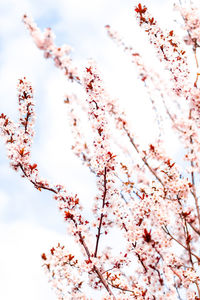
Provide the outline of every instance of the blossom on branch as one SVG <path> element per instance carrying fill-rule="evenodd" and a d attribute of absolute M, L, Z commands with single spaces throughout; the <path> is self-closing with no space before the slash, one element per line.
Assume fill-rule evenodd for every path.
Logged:
<path fill-rule="evenodd" d="M 74 80 L 78 82 L 80 81 L 80 79 L 77 74 L 77 68 L 74 66 L 70 57 L 71 48 L 67 45 L 63 45 L 62 47 L 57 47 L 54 43 L 54 36 L 51 30 L 51 28 L 48 28 L 42 33 L 33 20 L 26 15 L 23 16 L 23 21 L 30 33 L 35 43 L 38 48 L 44 51 L 44 57 L 47 58 L 52 58 L 56 66 L 64 71 L 67 78 L 73 81 Z"/>

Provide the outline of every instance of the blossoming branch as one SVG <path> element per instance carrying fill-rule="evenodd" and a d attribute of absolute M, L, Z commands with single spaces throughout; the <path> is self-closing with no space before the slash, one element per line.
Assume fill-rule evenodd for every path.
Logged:
<path fill-rule="evenodd" d="M 44 52 L 44 57 L 53 59 L 56 67 L 64 71 L 64 76 L 75 85 L 81 86 L 84 96 L 82 100 L 75 94 L 66 96 L 64 101 L 68 108 L 70 125 L 74 139 L 72 149 L 92 173 L 96 180 L 96 195 L 94 199 L 89 199 L 93 204 L 89 214 L 85 211 L 84 202 L 77 194 L 69 191 L 69 187 L 51 183 L 41 177 L 36 163 L 31 161 L 31 146 L 33 141 L 35 116 L 32 85 L 24 77 L 18 81 L 19 121 L 16 125 L 4 114 L 0 114 L 0 128 L 6 144 L 11 167 L 18 171 L 39 191 L 45 189 L 52 193 L 67 224 L 68 234 L 73 236 L 80 250 L 79 255 L 70 252 L 66 247 L 59 244 L 51 248 L 49 253 L 42 253 L 43 266 L 59 299 L 128 299 L 149 300 L 182 299 L 195 300 L 200 299 L 199 255 L 200 221 L 199 195 L 200 163 L 199 125 L 200 97 L 198 82 L 198 70 L 194 80 L 188 61 L 188 47 L 192 48 L 192 54 L 198 69 L 197 49 L 199 45 L 200 20 L 196 9 L 192 3 L 189 8 L 182 5 L 176 6 L 185 25 L 186 35 L 183 41 L 179 40 L 178 35 L 171 27 L 166 30 L 161 28 L 146 6 L 139 4 L 133 9 L 139 25 L 146 33 L 150 43 L 154 46 L 156 55 L 168 74 L 169 82 L 153 69 L 146 65 L 141 54 L 131 46 L 127 46 L 123 39 L 110 25 L 106 25 L 108 36 L 117 43 L 130 58 L 130 62 L 137 68 L 138 76 L 148 93 L 158 124 L 160 133 L 156 140 L 149 144 L 145 149 L 140 145 L 128 119 L 119 102 L 107 92 L 96 62 L 90 60 L 82 73 L 76 66 L 70 56 L 71 47 L 67 45 L 59 47 L 55 45 L 53 32 L 49 27 L 42 33 L 32 19 L 24 14 L 23 20 L 37 47 Z M 174 158 L 170 156 L 164 142 L 164 120 L 167 120 L 180 142 L 183 165 L 179 165 Z M 78 109 L 82 111 L 88 122 L 88 132 L 82 131 L 82 120 L 79 116 Z M 118 244 L 115 250 L 112 243 L 117 232 Z M 117 144 L 115 135 L 123 141 Z M 159 110 L 159 103 L 163 104 L 163 111 Z"/>

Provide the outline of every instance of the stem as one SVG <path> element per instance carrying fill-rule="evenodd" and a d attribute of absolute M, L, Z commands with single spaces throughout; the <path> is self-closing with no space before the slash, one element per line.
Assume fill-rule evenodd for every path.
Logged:
<path fill-rule="evenodd" d="M 191 173 L 192 187 L 192 194 L 194 198 L 195 202 L 195 205 L 197 213 L 199 225 L 199 230 L 200 228 L 200 212 L 198 202 L 197 193 L 196 195 L 195 179 L 193 170 L 192 169 Z M 192 110 L 190 109 L 189 115 L 189 119 L 192 119 Z M 190 142 L 191 146 L 193 143 L 193 139 L 191 134 L 190 136 Z M 193 169 L 194 165 L 194 164 L 192 160 L 191 161 L 191 166 Z M 193 154 L 194 150 L 192 148 L 191 150 L 191 154 Z M 190 126 L 190 131 L 192 128 L 192 126 Z"/>
<path fill-rule="evenodd" d="M 29 179 L 29 181 L 36 187 L 34 188 L 40 189 L 44 189 L 52 192 L 56 194 L 57 194 L 57 191 L 55 189 L 47 187 L 43 185 L 39 185 L 38 183 L 33 181 L 26 173 L 21 163 L 19 163 L 19 166 L 23 173 L 25 177 Z"/>
<path fill-rule="evenodd" d="M 108 284 L 104 278 L 103 277 L 99 270 L 96 266 L 94 266 L 94 270 L 97 274 L 102 283 L 108 292 L 113 298 L 115 300 L 116 300 L 115 296 L 114 295 L 110 289 L 109 285 Z"/>
<path fill-rule="evenodd" d="M 190 260 L 192 267 L 192 268 L 195 272 L 194 265 L 192 258 L 190 243 L 189 233 L 186 220 L 185 221 L 186 237 L 186 242 L 188 246 L 188 251 Z M 195 284 L 198 292 L 199 298 L 200 296 L 200 291 L 199 286 L 197 281 L 195 281 Z"/>
<path fill-rule="evenodd" d="M 134 292 L 134 291 L 126 289 L 127 288 L 122 288 L 118 286 L 113 285 L 113 284 L 108 282 L 109 286 L 110 285 L 114 288 L 118 289 L 122 291 L 129 292 L 133 294 L 134 294 Z M 135 296 L 136 295 L 134 295 L 134 296 Z"/>
<path fill-rule="evenodd" d="M 196 228 L 194 226 L 192 223 L 187 222 L 194 231 L 199 235 L 200 235 L 200 231 Z"/>
<path fill-rule="evenodd" d="M 154 176 L 161 184 L 164 188 L 164 185 L 162 181 L 156 173 L 151 167 L 147 161 L 146 158 L 142 157 L 141 158 L 142 160 L 149 170 Z M 126 125 L 123 125 L 123 129 L 124 129 L 131 143 L 137 152 L 139 155 L 140 153 L 140 152 L 137 146 L 134 141 L 129 132 L 125 126 Z"/>
<path fill-rule="evenodd" d="M 192 258 L 191 251 L 190 242 L 189 233 L 187 225 L 186 220 L 184 220 L 185 224 L 185 228 L 186 238 L 186 243 L 188 247 L 189 260 L 190 260 L 192 267 L 193 268 L 194 268 L 194 264 Z"/>
<path fill-rule="evenodd" d="M 99 242 L 101 231 L 102 223 L 104 215 L 105 214 L 101 213 L 98 229 L 96 244 L 94 255 L 94 257 L 97 257 L 98 248 L 99 244 Z M 107 182 L 106 178 L 107 170 L 105 166 L 104 171 L 104 189 L 102 203 L 102 209 L 104 208 L 105 204 L 106 195 L 107 191 L 107 187 L 106 186 Z"/>
<path fill-rule="evenodd" d="M 195 58 L 196 66 L 198 69 L 199 67 L 199 65 L 197 57 L 196 48 L 197 50 L 197 46 L 196 44 L 193 50 Z"/>
<path fill-rule="evenodd" d="M 166 233 L 175 241 L 186 250 L 188 251 L 188 248 L 185 246 L 179 241 L 174 237 L 172 235 L 169 231 L 166 226 L 161 228 L 166 232 L 164 233 Z M 191 255 L 195 257 L 198 261 L 199 263 L 200 261 L 200 257 L 198 257 L 195 253 L 191 252 Z"/>
<path fill-rule="evenodd" d="M 114 299 L 116 299 L 109 286 L 105 279 L 104 280 L 103 276 L 100 271 L 99 268 L 94 265 L 94 270 L 98 276 L 100 280 L 108 292 L 113 298 Z M 86 253 L 89 259 L 91 256 L 89 250 L 85 242 L 83 237 L 82 236 L 81 232 L 78 233 L 80 240 L 80 242 L 84 248 Z"/>
<path fill-rule="evenodd" d="M 139 253 L 135 251 L 134 253 L 135 253 L 138 258 L 139 261 L 144 269 L 145 273 L 147 273 L 147 268 L 141 258 Z M 128 231 L 128 229 L 127 229 L 125 224 L 123 222 L 123 228 L 124 228 L 127 233 Z M 136 243 L 134 244 L 133 242 L 132 245 L 134 249 L 136 247 Z"/>

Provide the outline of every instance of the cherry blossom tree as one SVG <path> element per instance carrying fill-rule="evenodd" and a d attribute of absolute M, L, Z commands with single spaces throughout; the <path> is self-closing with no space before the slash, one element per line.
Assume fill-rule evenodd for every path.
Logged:
<path fill-rule="evenodd" d="M 48 190 L 53 196 L 67 224 L 68 234 L 72 236 L 79 247 L 79 254 L 73 253 L 60 243 L 41 255 L 43 267 L 59 299 L 185 299 L 200 299 L 200 280 L 199 273 L 200 255 L 199 251 L 200 223 L 199 193 L 200 153 L 199 131 L 200 125 L 200 90 L 198 86 L 199 70 L 197 51 L 200 46 L 200 13 L 193 3 L 188 6 L 181 3 L 175 6 L 182 18 L 185 34 L 183 42 L 171 28 L 162 29 L 146 7 L 140 3 L 134 8 L 133 13 L 146 34 L 163 68 L 163 72 L 159 74 L 144 63 L 143 58 L 137 50 L 127 45 L 116 31 L 109 25 L 105 26 L 109 37 L 125 51 L 130 58 L 130 62 L 136 67 L 140 79 L 149 96 L 158 126 L 158 136 L 145 150 L 138 142 L 125 113 L 116 99 L 108 94 L 96 63 L 91 60 L 80 70 L 71 58 L 71 49 L 69 45 L 55 46 L 53 33 L 49 27 L 43 33 L 29 16 L 23 15 L 23 21 L 37 47 L 44 51 L 44 57 L 53 60 L 56 67 L 62 70 L 65 77 L 74 85 L 82 89 L 83 97 L 74 94 L 66 96 L 64 101 L 69 113 L 69 121 L 74 139 L 73 152 L 91 172 L 96 179 L 96 196 L 93 200 L 92 210 L 88 212 L 84 204 L 77 194 L 69 191 L 70 187 L 58 184 L 52 184 L 41 176 L 36 163 L 31 160 L 31 147 L 34 136 L 35 110 L 32 85 L 25 77 L 18 80 L 19 121 L 15 124 L 5 113 L 0 115 L 1 134 L 4 138 L 11 167 L 27 180 L 39 191 Z M 176 162 L 167 152 L 164 140 L 166 123 L 173 129 L 181 146 L 181 154 L 180 163 Z M 192 53 L 198 71 L 191 69 L 187 56 Z M 118 248 L 114 249 L 111 244 L 117 232 Z M 83 121 L 82 116 L 87 118 L 87 124 Z"/>

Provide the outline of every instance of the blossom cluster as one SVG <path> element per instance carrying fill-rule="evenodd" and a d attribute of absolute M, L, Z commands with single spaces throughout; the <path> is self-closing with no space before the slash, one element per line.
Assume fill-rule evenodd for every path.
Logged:
<path fill-rule="evenodd" d="M 191 7 L 183 7 L 179 5 L 176 5 L 176 9 L 180 12 L 184 20 L 184 28 L 187 33 L 187 34 L 184 39 L 184 40 L 187 45 L 191 45 L 195 48 L 200 46 L 200 28 L 199 11 L 198 7 L 196 7 L 192 2 L 190 6 Z"/>
<path fill-rule="evenodd" d="M 11 166 L 16 170 L 21 169 L 28 176 L 37 176 L 37 164 L 30 165 L 30 149 L 32 142 L 34 134 L 34 130 L 33 128 L 35 119 L 35 115 L 33 97 L 33 92 L 31 84 L 24 78 L 19 80 L 17 88 L 18 90 L 19 112 L 19 120 L 18 124 L 14 124 L 5 114 L 1 114 L 0 119 L 1 123 L 0 126 L 2 135 L 5 137 L 8 151 L 8 156 L 11 162 Z"/>
<path fill-rule="evenodd" d="M 175 93 L 179 96 L 183 95 L 184 97 L 187 90 L 190 77 L 189 76 L 190 72 L 189 71 L 187 59 L 186 52 L 183 48 L 173 30 L 168 31 L 170 32 L 165 32 L 160 28 L 155 19 L 151 15 L 146 7 L 139 4 L 135 9 L 136 15 L 139 22 L 140 26 L 142 26 L 145 31 L 148 35 L 150 43 L 153 44 L 156 49 L 157 54 L 160 60 L 165 63 L 166 69 L 170 71 L 172 79 L 174 83 L 174 89 Z"/>
<path fill-rule="evenodd" d="M 106 25 L 105 27 L 107 31 L 109 37 L 115 41 L 118 46 L 122 47 L 125 52 L 129 53 L 132 59 L 132 62 L 137 65 L 139 75 L 142 81 L 146 81 L 147 78 L 150 77 L 150 74 L 147 69 L 146 69 L 141 57 L 140 53 L 136 52 L 135 49 L 134 50 L 132 46 L 127 46 L 124 42 L 120 36 L 118 32 L 113 30 L 110 25 Z"/>
<path fill-rule="evenodd" d="M 80 80 L 77 74 L 77 69 L 72 62 L 71 58 L 70 57 L 71 47 L 67 45 L 64 45 L 60 47 L 57 47 L 54 43 L 54 35 L 51 29 L 52 28 L 48 28 L 42 33 L 40 30 L 31 18 L 26 15 L 23 16 L 23 21 L 30 33 L 35 43 L 38 48 L 44 51 L 44 57 L 47 58 L 52 58 L 56 66 L 57 67 L 63 70 L 68 79 L 73 80 L 79 81 Z"/>
<path fill-rule="evenodd" d="M 71 254 L 66 251 L 65 247 L 58 244 L 57 246 L 52 248 L 48 254 L 42 253 L 42 259 L 44 263 L 43 266 L 45 270 L 48 275 L 50 283 L 53 280 L 53 286 L 55 287 L 58 298 L 60 300 L 68 299 L 70 294 L 72 298 L 76 298 L 78 293 L 79 299 L 85 299 L 80 297 L 81 295 L 80 289 L 83 284 L 83 280 L 81 277 L 81 269 L 78 260 Z M 76 270 L 76 274 L 73 273 L 72 270 Z M 76 281 L 76 285 L 74 285 L 74 281 Z"/>

